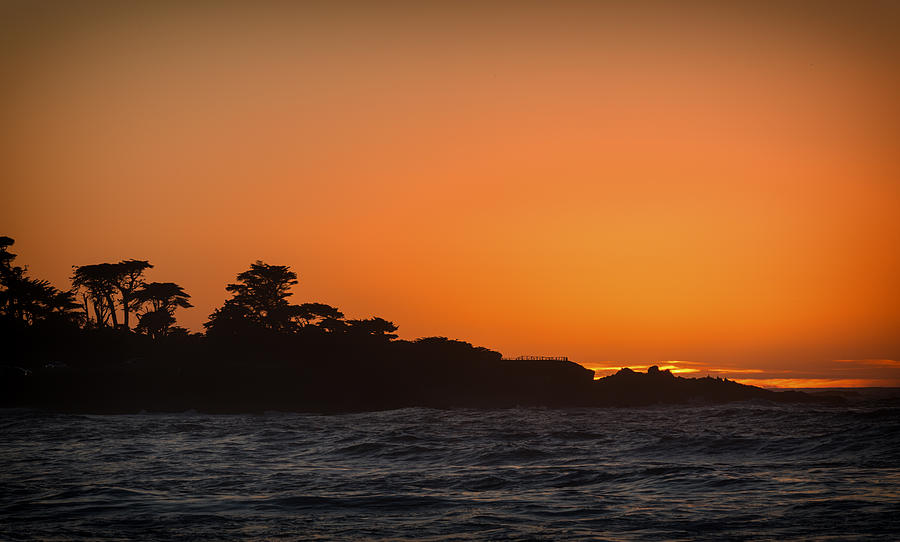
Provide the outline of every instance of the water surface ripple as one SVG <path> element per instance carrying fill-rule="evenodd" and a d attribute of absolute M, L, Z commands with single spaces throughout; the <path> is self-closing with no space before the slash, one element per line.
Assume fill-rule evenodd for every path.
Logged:
<path fill-rule="evenodd" d="M 0 539 L 11 540 L 273 540 L 585 540 L 731 540 L 897 540 L 900 529 L 900 408 L 745 405 L 619 409 L 402 410 L 340 415 L 267 414 L 245 415 L 162 414 L 103 416 L 66 415 L 24 410 L 0 410 Z"/>

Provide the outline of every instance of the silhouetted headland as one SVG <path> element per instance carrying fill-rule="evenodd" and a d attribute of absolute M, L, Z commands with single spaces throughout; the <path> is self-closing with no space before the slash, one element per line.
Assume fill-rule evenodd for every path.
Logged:
<path fill-rule="evenodd" d="M 775 392 L 716 378 L 680 378 L 654 367 L 644 374 L 625 369 L 595 381 L 593 372 L 565 358 L 504 359 L 499 352 L 443 337 L 428 337 L 411 341 L 397 339 L 395 324 L 382 318 L 348 319 L 336 308 L 318 301 L 292 305 L 288 299 L 298 276 L 288 267 L 255 262 L 225 289 L 233 296 L 211 314 L 202 333 L 191 333 L 175 324 L 175 310 L 190 307 L 189 296 L 176 282 L 146 282 L 144 272 L 153 267 L 148 261 L 134 259 L 73 267 L 72 288 L 62 292 L 44 281 L 28 277 L 25 268 L 13 266 L 12 238 L 0 237 L 0 333 L 3 361 L 0 365 L 0 406 L 44 408 L 80 412 L 199 411 L 215 412 L 300 411 L 330 412 L 421 407 L 451 408 L 456 407 L 495 408 L 523 406 L 570 407 L 616 406 L 760 400 L 784 402 L 841 401 L 840 397 L 818 397 L 798 392 Z"/>
<path fill-rule="evenodd" d="M 271 351 L 233 355 L 213 345 L 182 344 L 175 348 L 148 349 L 145 357 L 135 357 L 116 363 L 75 367 L 55 362 L 33 370 L 4 368 L 3 405 L 81 412 L 199 411 L 224 413 L 282 411 L 339 412 L 417 407 L 454 408 L 502 408 L 522 406 L 573 407 L 643 406 L 656 404 L 709 403 L 755 400 L 782 402 L 841 402 L 839 397 L 819 397 L 799 392 L 776 392 L 717 378 L 683 378 L 653 368 L 645 374 L 624 369 L 613 375 L 594 381 L 592 372 L 573 362 L 504 360 L 496 353 L 439 337 L 416 341 L 396 341 L 372 350 L 318 350 L 314 356 L 283 357 Z"/>

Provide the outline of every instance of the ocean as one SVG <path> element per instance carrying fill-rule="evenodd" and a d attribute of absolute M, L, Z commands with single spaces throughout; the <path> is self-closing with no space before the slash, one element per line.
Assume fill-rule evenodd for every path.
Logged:
<path fill-rule="evenodd" d="M 255 415 L 208 415 L 197 413 L 120 415 L 75 415 L 16 409 L 0 411 L 0 540 L 769 540 L 900 540 L 900 406 L 889 404 L 838 407 L 741 403 L 716 406 L 664 406 L 641 408 L 458 410 L 413 409 L 334 415 L 271 413 Z"/>

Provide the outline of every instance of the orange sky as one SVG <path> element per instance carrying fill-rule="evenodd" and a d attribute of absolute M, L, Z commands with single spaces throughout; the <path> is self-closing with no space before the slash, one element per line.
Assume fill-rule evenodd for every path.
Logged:
<path fill-rule="evenodd" d="M 294 300 L 332 303 L 351 317 L 381 316 L 398 323 L 403 338 L 445 334 L 510 354 L 560 354 L 593 368 L 671 364 L 768 385 L 815 380 L 818 385 L 900 385 L 900 64 L 897 6 L 879 2 L 785 4 L 688 2 L 419 3 L 360 3 L 218 5 L 10 2 L 0 8 L 0 174 L 4 196 L 0 233 L 17 239 L 14 251 L 33 274 L 67 288 L 70 266 L 139 257 L 155 264 L 149 279 L 179 282 L 192 296 L 196 308 L 178 313 L 179 322 L 198 331 L 207 315 L 227 297 L 223 286 L 256 259 L 292 266 L 301 276 Z"/>

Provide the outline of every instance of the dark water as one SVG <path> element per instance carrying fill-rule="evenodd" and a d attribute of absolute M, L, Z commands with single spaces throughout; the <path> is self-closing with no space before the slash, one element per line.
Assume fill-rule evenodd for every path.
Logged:
<path fill-rule="evenodd" d="M 895 540 L 900 538 L 900 410 L 896 407 L 823 407 L 741 404 L 728 406 L 622 409 L 445 411 L 420 409 L 345 415 L 203 415 L 197 414 L 110 416 L 59 415 L 19 410 L 0 411 L 0 540 L 97 540 L 264 540 L 366 539 L 389 540 L 736 539 Z"/>

